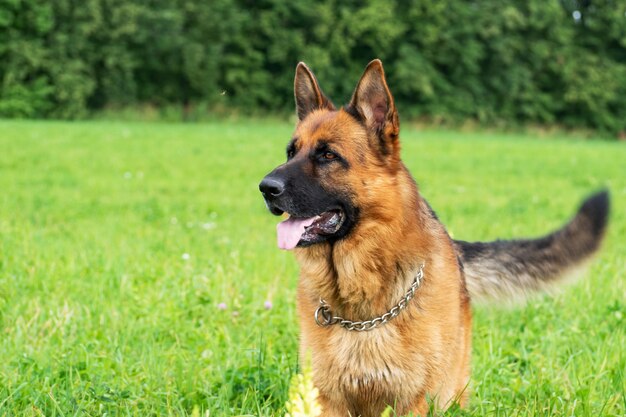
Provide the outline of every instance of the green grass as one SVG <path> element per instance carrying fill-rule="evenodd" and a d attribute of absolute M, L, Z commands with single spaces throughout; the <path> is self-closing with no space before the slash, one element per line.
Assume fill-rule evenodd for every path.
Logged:
<path fill-rule="evenodd" d="M 297 369 L 297 324 L 294 298 L 298 267 L 290 253 L 278 251 L 275 244 L 275 218 L 266 211 L 257 187 L 262 176 L 282 160 L 292 126 L 278 122 L 228 122 L 195 125 L 91 122 L 76 123 L 5 121 L 0 122 L 0 416 L 189 415 L 195 410 L 211 416 L 282 415 L 290 377 Z M 475 307 L 471 409 L 465 412 L 451 411 L 449 415 L 622 416 L 626 413 L 626 239 L 626 147 L 619 143 L 568 140 L 556 137 L 538 140 L 525 135 L 407 130 L 403 132 L 403 156 L 425 195 L 455 237 L 473 240 L 538 235 L 558 226 L 572 215 L 582 197 L 605 185 L 612 191 L 613 213 L 605 248 L 581 280 L 552 297 L 538 297 L 519 307 Z M 274 304 L 270 310 L 263 308 L 266 300 Z"/>

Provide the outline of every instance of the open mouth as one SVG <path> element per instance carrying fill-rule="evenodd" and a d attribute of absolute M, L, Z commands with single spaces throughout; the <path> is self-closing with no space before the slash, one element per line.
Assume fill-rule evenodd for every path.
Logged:
<path fill-rule="evenodd" d="M 277 225 L 277 233 L 278 247 L 281 249 L 289 250 L 294 248 L 300 244 L 315 243 L 322 240 L 324 236 L 329 236 L 338 232 L 344 222 L 345 216 L 343 211 L 339 209 L 333 209 L 311 217 L 304 218 L 291 216 L 287 219 Z"/>

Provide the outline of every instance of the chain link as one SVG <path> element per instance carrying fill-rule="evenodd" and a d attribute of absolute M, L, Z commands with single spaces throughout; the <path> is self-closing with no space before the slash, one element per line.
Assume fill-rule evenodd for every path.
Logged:
<path fill-rule="evenodd" d="M 423 276 L 424 264 L 422 263 L 419 270 L 416 275 L 414 280 L 407 292 L 398 303 L 387 312 L 381 316 L 365 321 L 351 321 L 338 316 L 333 315 L 330 305 L 324 300 L 320 298 L 320 305 L 316 310 L 314 314 L 315 321 L 319 326 L 324 327 L 337 324 L 349 331 L 355 331 L 359 332 L 371 330 L 385 324 L 392 319 L 399 315 L 400 312 L 406 308 L 409 302 L 414 296 L 417 289 L 421 283 Z"/>

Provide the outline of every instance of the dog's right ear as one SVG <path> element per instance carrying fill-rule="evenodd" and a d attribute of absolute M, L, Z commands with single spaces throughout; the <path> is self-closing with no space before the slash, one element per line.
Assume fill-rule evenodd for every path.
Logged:
<path fill-rule="evenodd" d="M 308 67 L 301 61 L 297 66 L 295 75 L 294 86 L 294 91 L 297 114 L 300 121 L 304 119 L 309 113 L 315 110 L 321 109 L 336 110 L 331 101 L 323 94 L 315 77 Z"/>

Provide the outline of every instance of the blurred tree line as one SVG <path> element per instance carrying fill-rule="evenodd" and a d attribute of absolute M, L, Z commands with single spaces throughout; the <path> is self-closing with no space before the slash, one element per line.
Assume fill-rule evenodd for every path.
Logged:
<path fill-rule="evenodd" d="M 376 56 L 384 61 L 392 90 L 404 117 L 423 117 L 445 121 L 476 120 L 482 123 L 556 123 L 571 127 L 589 127 L 614 133 L 626 131 L 626 0 L 320 0 L 0 0 L 0 117 L 80 118 L 107 107 L 122 107 L 148 103 L 157 106 L 175 104 L 190 106 L 200 103 L 213 108 L 276 112 L 293 111 L 292 87 L 295 64 L 302 59 L 314 70 L 326 92 L 338 103 L 346 102 L 364 66 Z"/>

